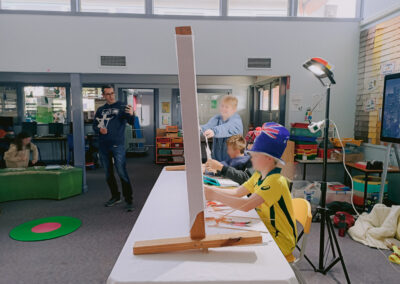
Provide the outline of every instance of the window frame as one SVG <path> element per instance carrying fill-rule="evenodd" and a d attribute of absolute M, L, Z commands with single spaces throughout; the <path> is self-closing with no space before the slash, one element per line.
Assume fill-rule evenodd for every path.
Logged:
<path fill-rule="evenodd" d="M 156 15 L 153 11 L 153 0 L 145 0 L 145 14 L 113 13 L 81 12 L 80 9 L 80 0 L 71 0 L 71 11 L 66 12 L 56 11 L 9 10 L 1 9 L 1 0 L 0 1 L 0 14 L 16 14 L 39 15 L 59 15 L 66 16 L 64 15 L 78 16 L 109 17 L 142 18 L 151 19 L 151 18 L 160 19 L 177 19 L 200 20 L 212 20 L 235 21 L 293 21 L 338 22 L 359 22 L 362 20 L 363 0 L 357 0 L 356 12 L 357 14 L 355 18 L 332 18 L 310 17 L 297 17 L 297 6 L 298 0 L 289 0 L 288 12 L 288 16 L 283 17 L 275 16 L 264 17 L 230 16 L 227 15 L 227 0 L 220 0 L 220 16 L 207 16 L 185 15 Z"/>
<path fill-rule="evenodd" d="M 19 118 L 20 122 L 24 122 L 26 118 L 26 108 L 25 97 L 24 88 L 27 87 L 64 87 L 66 90 L 66 120 L 64 124 L 64 125 L 68 124 L 71 120 L 70 108 L 71 104 L 70 102 L 71 100 L 71 85 L 68 83 L 27 83 L 25 82 L 19 85 L 22 98 L 21 102 L 23 106 L 22 109 L 23 115 Z M 40 125 L 49 125 L 46 123 L 40 123 Z"/>

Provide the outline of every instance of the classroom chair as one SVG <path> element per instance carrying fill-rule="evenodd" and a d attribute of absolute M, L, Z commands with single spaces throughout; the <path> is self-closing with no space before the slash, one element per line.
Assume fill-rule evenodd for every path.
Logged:
<path fill-rule="evenodd" d="M 306 247 L 308 234 L 310 233 L 311 225 L 312 220 L 311 207 L 310 203 L 306 200 L 301 198 L 293 198 L 292 201 L 294 213 L 295 218 L 297 222 L 301 224 L 303 228 L 303 232 L 299 236 L 298 243 L 302 237 L 301 247 L 296 246 L 300 251 L 300 255 L 297 259 L 293 257 L 293 261 L 290 264 L 294 271 L 296 276 L 300 283 L 306 283 L 300 271 L 296 265 L 304 256 L 304 254 Z"/>

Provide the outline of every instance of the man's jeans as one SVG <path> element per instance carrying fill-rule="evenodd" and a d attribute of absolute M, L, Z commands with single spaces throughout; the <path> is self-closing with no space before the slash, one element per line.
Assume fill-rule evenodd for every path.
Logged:
<path fill-rule="evenodd" d="M 120 194 L 114 174 L 113 162 L 112 158 L 114 158 L 114 165 L 120 178 L 122 187 L 122 192 L 126 202 L 128 203 L 132 203 L 132 189 L 128 174 L 126 168 L 125 149 L 124 145 L 116 145 L 107 147 L 100 145 L 99 151 L 101 162 L 105 170 L 106 174 L 106 180 L 111 192 L 113 198 L 120 198 Z"/>

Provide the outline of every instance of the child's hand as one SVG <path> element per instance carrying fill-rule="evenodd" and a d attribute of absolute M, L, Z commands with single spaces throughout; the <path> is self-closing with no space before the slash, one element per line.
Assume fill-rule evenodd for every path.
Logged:
<path fill-rule="evenodd" d="M 223 167 L 223 164 L 216 160 L 212 159 L 208 160 L 207 159 L 206 165 L 207 169 L 209 169 L 217 171 L 221 171 Z"/>
<path fill-rule="evenodd" d="M 100 133 L 104 135 L 107 134 L 108 130 L 107 132 L 107 128 L 100 128 Z"/>
<path fill-rule="evenodd" d="M 214 137 L 215 134 L 213 130 L 209 129 L 208 128 L 205 132 L 204 130 L 204 135 L 206 138 L 210 138 Z"/>
<path fill-rule="evenodd" d="M 204 189 L 205 198 L 208 200 L 213 200 L 213 195 L 214 191 L 213 191 L 212 187 L 206 186 L 205 184 Z"/>

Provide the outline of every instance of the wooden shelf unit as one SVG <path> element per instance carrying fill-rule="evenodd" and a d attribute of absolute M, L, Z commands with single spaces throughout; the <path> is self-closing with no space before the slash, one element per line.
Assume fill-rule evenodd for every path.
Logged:
<path fill-rule="evenodd" d="M 184 164 L 183 138 L 183 137 L 167 137 L 166 134 L 176 133 L 176 136 L 178 136 L 177 132 L 169 132 L 164 134 L 166 135 L 162 136 L 161 132 L 156 138 L 156 164 Z M 165 150 L 170 153 L 166 154 L 159 151 Z M 180 159 L 176 159 L 180 157 Z"/>

